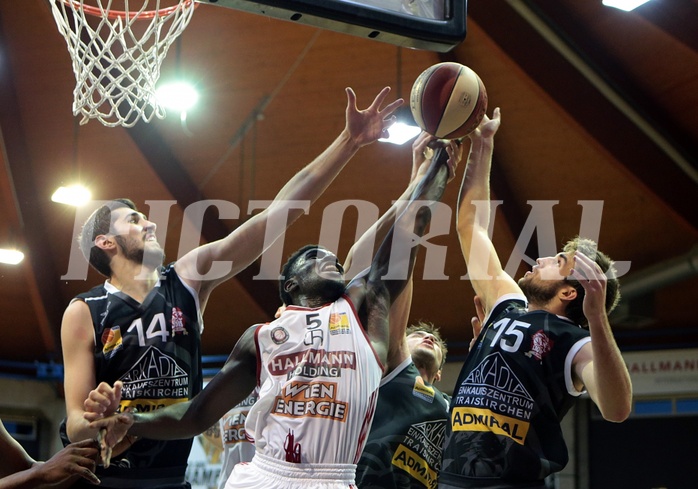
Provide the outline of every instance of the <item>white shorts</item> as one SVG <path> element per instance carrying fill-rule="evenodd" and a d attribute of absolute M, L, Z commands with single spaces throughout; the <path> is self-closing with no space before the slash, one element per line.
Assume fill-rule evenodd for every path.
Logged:
<path fill-rule="evenodd" d="M 249 463 L 239 463 L 233 469 L 225 485 L 225 489 L 356 489 L 355 482 L 356 465 L 350 464 L 316 464 L 306 463 L 302 464 L 279 461 L 257 453 Z"/>

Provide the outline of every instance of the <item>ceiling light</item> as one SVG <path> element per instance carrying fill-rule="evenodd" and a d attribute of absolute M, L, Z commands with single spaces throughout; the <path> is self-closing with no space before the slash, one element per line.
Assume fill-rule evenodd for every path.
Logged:
<path fill-rule="evenodd" d="M 163 106 L 170 109 L 181 112 L 185 112 L 192 108 L 198 100 L 199 96 L 197 91 L 191 84 L 184 82 L 175 82 L 166 84 L 157 88 L 156 93 L 156 97 L 159 103 Z"/>
<path fill-rule="evenodd" d="M 401 145 L 419 135 L 421 131 L 421 128 L 417 126 L 412 115 L 409 107 L 402 106 L 395 113 L 397 120 L 388 130 L 389 134 L 389 138 L 382 138 L 378 141 Z"/>
<path fill-rule="evenodd" d="M 0 249 L 0 263 L 15 265 L 19 263 L 24 259 L 24 255 L 21 251 L 8 249 Z"/>
<path fill-rule="evenodd" d="M 79 207 L 85 204 L 91 200 L 91 191 L 80 185 L 74 185 L 66 187 L 60 187 L 52 194 L 51 201 L 59 203 Z"/>
<path fill-rule="evenodd" d="M 650 0 L 602 0 L 603 5 L 620 9 L 626 11 L 631 11 Z"/>

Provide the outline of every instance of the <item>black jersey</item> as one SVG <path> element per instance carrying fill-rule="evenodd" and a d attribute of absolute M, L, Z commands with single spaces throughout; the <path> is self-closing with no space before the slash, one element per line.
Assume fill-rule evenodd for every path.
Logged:
<path fill-rule="evenodd" d="M 184 284 L 171 265 L 163 270 L 159 283 L 140 304 L 107 282 L 77 296 L 75 300 L 84 301 L 89 307 L 95 332 L 95 346 L 94 351 L 96 382 L 106 382 L 111 385 L 118 380 L 123 382 L 120 410 L 130 408 L 142 412 L 151 411 L 190 399 L 202 390 L 202 378 L 200 336 L 203 325 L 197 296 L 194 291 Z M 159 487 L 185 487 L 184 476 L 193 439 L 166 441 L 139 439 L 126 452 L 114 458 L 108 470 L 100 466 L 96 473 L 102 482 L 101 487 L 138 488 Z"/>
<path fill-rule="evenodd" d="M 580 393 L 574 390 L 571 369 L 573 357 L 590 338 L 587 331 L 566 319 L 543 311 L 527 312 L 525 298 L 518 294 L 503 297 L 493 308 L 473 349 L 467 357 L 454 390 L 444 446 L 441 481 L 451 487 L 489 487 L 488 480 L 492 482 L 492 487 L 516 487 L 516 483 L 529 483 L 542 480 L 547 476 L 564 468 L 569 458 L 559 422 Z"/>
<path fill-rule="evenodd" d="M 357 467 L 356 476 L 357 486 L 362 489 L 384 489 L 435 488 L 441 461 L 441 450 L 448 413 L 448 403 L 447 396 L 434 387 L 424 382 L 412 360 L 408 359 L 382 380 L 379 391 L 375 415 L 365 448 Z"/>

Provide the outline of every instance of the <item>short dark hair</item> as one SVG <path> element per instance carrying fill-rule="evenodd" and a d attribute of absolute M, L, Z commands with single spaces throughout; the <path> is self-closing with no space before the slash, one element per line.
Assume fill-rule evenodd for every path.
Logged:
<path fill-rule="evenodd" d="M 605 301 L 606 313 L 609 314 L 614 310 L 620 300 L 620 286 L 613 260 L 609 256 L 598 250 L 597 243 L 593 240 L 577 236 L 573 239 L 568 241 L 563 248 L 563 252 L 568 252 L 579 251 L 596 262 L 607 277 L 606 284 L 606 299 Z M 566 317 L 578 324 L 587 327 L 588 321 L 583 312 L 583 303 L 585 291 L 582 285 L 576 279 L 568 278 L 568 282 L 572 284 L 577 292 L 577 297 L 572 301 L 568 305 L 565 312 Z"/>
<path fill-rule="evenodd" d="M 302 247 L 290 255 L 286 263 L 283 265 L 279 279 L 279 292 L 280 298 L 283 304 L 288 305 L 294 304 L 292 296 L 286 291 L 284 286 L 286 281 L 293 276 L 293 269 L 299 258 L 309 250 L 317 248 L 322 248 L 318 245 L 314 244 L 310 244 Z"/>
<path fill-rule="evenodd" d="M 405 334 L 407 336 L 417 332 L 423 332 L 433 335 L 442 351 L 442 360 L 439 369 L 441 369 L 445 363 L 448 350 L 446 342 L 441 336 L 439 328 L 432 323 L 421 321 L 411 325 L 406 329 Z"/>
<path fill-rule="evenodd" d="M 100 235 L 108 234 L 111 230 L 111 215 L 112 211 L 120 208 L 129 208 L 135 211 L 139 211 L 131 199 L 123 198 L 119 198 L 110 201 L 101 206 L 91 214 L 84 224 L 78 239 L 81 251 L 89 264 L 101 274 L 110 279 L 112 272 L 109 256 L 100 248 L 95 245 L 95 238 Z"/>

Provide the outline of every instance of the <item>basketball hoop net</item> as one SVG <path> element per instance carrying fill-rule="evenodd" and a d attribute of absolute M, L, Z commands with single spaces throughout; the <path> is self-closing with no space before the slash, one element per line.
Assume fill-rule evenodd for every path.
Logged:
<path fill-rule="evenodd" d="M 131 0 L 131 4 L 142 3 L 139 9 L 129 9 L 129 0 L 122 0 L 123 10 L 112 10 L 113 0 L 92 0 L 97 6 L 85 5 L 86 0 L 50 0 L 54 17 L 60 32 L 64 37 L 71 55 L 76 84 L 74 91 L 73 115 L 83 115 L 80 124 L 85 124 L 91 119 L 97 119 L 107 127 L 119 126 L 132 127 L 141 119 L 145 122 L 150 122 L 154 116 L 163 119 L 166 111 L 158 102 L 155 95 L 155 86 L 159 78 L 161 64 L 170 46 L 187 26 L 197 5 L 194 0 L 176 0 L 177 6 L 161 7 L 165 0 Z M 150 3 L 151 9 L 145 10 Z"/>

